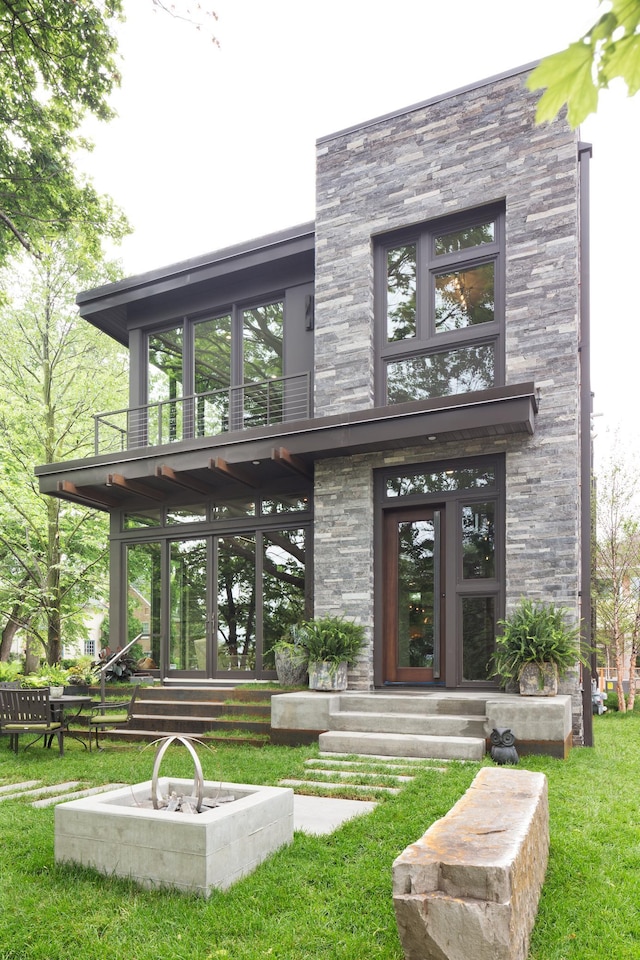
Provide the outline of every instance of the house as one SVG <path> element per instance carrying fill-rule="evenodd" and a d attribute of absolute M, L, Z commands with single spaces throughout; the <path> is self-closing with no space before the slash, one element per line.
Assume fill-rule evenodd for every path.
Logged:
<path fill-rule="evenodd" d="M 272 644 L 304 615 L 342 614 L 366 625 L 368 645 L 349 681 L 355 689 L 419 685 L 471 691 L 495 689 L 488 667 L 498 621 L 522 595 L 563 605 L 571 619 L 589 623 L 589 418 L 587 196 L 589 147 L 561 120 L 539 127 L 533 122 L 537 97 L 524 87 L 527 66 L 322 138 L 318 141 L 316 221 L 79 294 L 80 315 L 130 349 L 131 384 L 128 409 L 97 415 L 95 457 L 38 467 L 41 491 L 110 512 L 112 647 L 128 634 L 128 588 L 149 599 L 150 652 L 164 680 L 274 677 Z M 590 742 L 577 672 L 564 682 L 572 701 L 574 742 Z"/>

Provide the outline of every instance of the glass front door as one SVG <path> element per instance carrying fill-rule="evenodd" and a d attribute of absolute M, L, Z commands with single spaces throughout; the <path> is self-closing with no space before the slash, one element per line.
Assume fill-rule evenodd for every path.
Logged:
<path fill-rule="evenodd" d="M 442 632 L 442 592 L 440 583 L 441 559 L 441 511 L 423 507 L 389 511 L 385 516 L 385 567 L 384 614 L 385 632 L 384 655 L 384 682 L 437 682 L 443 673 L 441 640 Z"/>

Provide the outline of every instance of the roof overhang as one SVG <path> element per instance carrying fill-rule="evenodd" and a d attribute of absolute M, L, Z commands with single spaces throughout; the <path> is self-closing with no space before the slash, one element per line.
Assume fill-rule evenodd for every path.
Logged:
<path fill-rule="evenodd" d="M 104 510 L 175 501 L 177 491 L 185 499 L 238 496 L 238 490 L 271 490 L 294 477 L 312 482 L 314 461 L 423 445 L 431 456 L 444 441 L 465 441 L 478 438 L 533 434 L 537 402 L 535 385 L 531 382 L 456 396 L 383 407 L 213 437 L 185 440 L 160 447 L 147 447 L 71 462 L 36 467 L 41 492 Z"/>

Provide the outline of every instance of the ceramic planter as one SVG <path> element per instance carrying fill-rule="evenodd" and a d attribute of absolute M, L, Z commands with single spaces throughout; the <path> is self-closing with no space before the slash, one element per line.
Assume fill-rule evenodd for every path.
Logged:
<path fill-rule="evenodd" d="M 548 697 L 557 695 L 558 684 L 557 669 L 554 663 L 546 663 L 541 666 L 534 663 L 527 663 L 523 668 L 519 680 L 520 696 L 544 696 Z"/>
<path fill-rule="evenodd" d="M 309 663 L 309 685 L 310 689 L 323 691 L 341 691 L 347 689 L 347 662 L 343 661 L 337 665 L 332 662 L 318 661 Z"/>
<path fill-rule="evenodd" d="M 307 679 L 307 666 L 305 662 L 301 663 L 298 657 L 292 657 L 288 651 L 275 650 L 275 665 L 278 681 L 284 686 L 304 686 Z"/>

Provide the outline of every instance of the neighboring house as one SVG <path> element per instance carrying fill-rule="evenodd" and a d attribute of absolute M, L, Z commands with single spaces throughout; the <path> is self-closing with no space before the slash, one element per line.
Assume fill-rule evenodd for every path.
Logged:
<path fill-rule="evenodd" d="M 523 595 L 559 602 L 571 618 L 589 617 L 588 535 L 589 449 L 589 387 L 586 275 L 586 190 L 589 150 L 562 120 L 535 126 L 536 96 L 525 90 L 526 67 L 325 137 L 317 144 L 317 210 L 314 222 L 80 294 L 80 315 L 131 350 L 130 408 L 97 417 L 95 457 L 37 468 L 41 491 L 110 512 L 111 518 L 111 645 L 114 650 L 128 634 L 128 583 L 149 600 L 150 651 L 164 678 L 274 677 L 271 647 L 293 621 L 312 614 L 343 614 L 366 625 L 367 647 L 349 679 L 353 688 L 414 684 L 478 690 L 493 686 L 488 666 L 499 618 Z M 574 695 L 574 736 L 583 737 L 577 673 L 566 688 Z"/>

